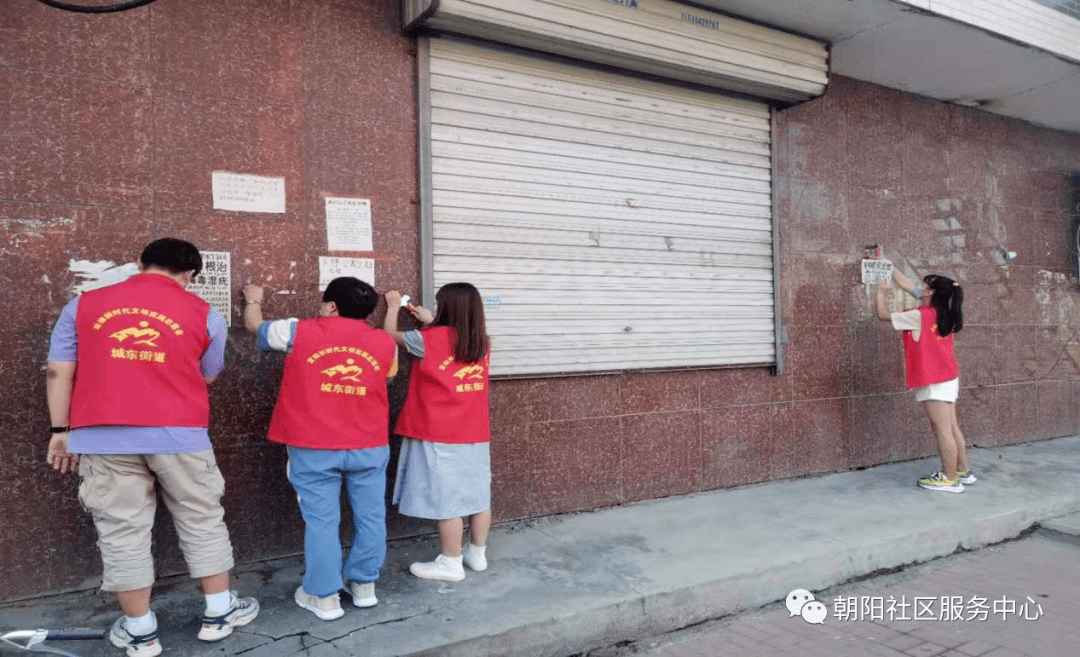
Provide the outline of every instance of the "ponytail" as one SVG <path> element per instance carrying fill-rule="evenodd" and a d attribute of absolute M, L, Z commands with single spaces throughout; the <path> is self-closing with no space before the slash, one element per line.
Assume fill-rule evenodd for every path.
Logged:
<path fill-rule="evenodd" d="M 932 289 L 930 304 L 936 310 L 937 328 L 938 334 L 942 337 L 959 332 L 963 326 L 963 314 L 962 310 L 963 296 L 963 291 L 961 286 L 950 278 L 936 275 L 929 275 L 924 278 L 925 284 Z"/>

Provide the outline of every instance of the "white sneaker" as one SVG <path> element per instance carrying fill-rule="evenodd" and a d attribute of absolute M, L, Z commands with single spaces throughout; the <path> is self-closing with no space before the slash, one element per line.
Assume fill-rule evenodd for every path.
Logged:
<path fill-rule="evenodd" d="M 432 562 L 413 562 L 410 567 L 410 572 L 416 576 L 425 579 L 455 582 L 462 581 L 465 577 L 464 569 L 462 563 L 462 557 L 454 558 L 441 554 Z"/>
<path fill-rule="evenodd" d="M 127 657 L 155 657 L 161 654 L 162 648 L 156 629 L 145 635 L 133 635 L 125 628 L 125 616 L 121 615 L 114 623 L 110 632 L 110 640 L 116 647 L 125 648 Z"/>
<path fill-rule="evenodd" d="M 258 601 L 254 598 L 238 598 L 233 591 L 231 608 L 225 613 L 219 616 L 203 616 L 201 628 L 198 634 L 198 639 L 210 642 L 221 640 L 232 634 L 235 628 L 245 626 L 256 618 L 260 609 Z"/>
<path fill-rule="evenodd" d="M 328 621 L 340 618 L 345 614 L 341 606 L 339 594 L 336 592 L 328 596 L 321 597 L 308 594 L 301 584 L 295 591 L 294 598 L 297 605 L 311 612 L 322 620 Z"/>
<path fill-rule="evenodd" d="M 473 545 L 468 542 L 463 548 L 462 553 L 464 565 L 475 571 L 482 571 L 486 570 L 488 566 L 484 549 Z"/>
<path fill-rule="evenodd" d="M 366 583 L 348 582 L 348 590 L 352 598 L 354 606 L 361 608 L 366 608 L 375 606 L 378 602 L 375 592 L 375 582 Z"/>

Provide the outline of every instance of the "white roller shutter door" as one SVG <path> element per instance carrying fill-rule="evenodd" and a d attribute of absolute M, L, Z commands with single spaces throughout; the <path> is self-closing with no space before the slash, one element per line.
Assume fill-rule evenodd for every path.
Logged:
<path fill-rule="evenodd" d="M 828 78 L 828 51 L 826 43 L 671 0 L 403 0 L 405 30 L 422 29 L 457 34 L 663 77 L 784 102 L 801 102 L 824 94 Z"/>
<path fill-rule="evenodd" d="M 775 362 L 773 256 L 769 108 L 764 104 L 588 68 L 545 57 L 453 39 L 430 40 L 430 161 L 433 283 L 435 288 L 452 281 L 472 281 L 485 296 L 489 332 L 493 339 L 492 373 L 497 376 L 768 363 Z"/>

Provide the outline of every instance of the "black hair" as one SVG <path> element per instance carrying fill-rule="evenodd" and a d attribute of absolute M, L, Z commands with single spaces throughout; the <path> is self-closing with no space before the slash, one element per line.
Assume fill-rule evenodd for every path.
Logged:
<path fill-rule="evenodd" d="M 477 363 L 488 354 L 489 339 L 486 333 L 483 301 L 478 289 L 470 283 L 458 282 L 444 285 L 436 294 L 437 313 L 432 325 L 439 326 L 448 326 L 456 330 L 456 339 L 454 357 L 458 363 Z"/>
<path fill-rule="evenodd" d="M 377 306 L 379 299 L 378 295 L 371 285 L 354 277 L 339 277 L 332 280 L 327 286 L 323 294 L 323 302 L 335 302 L 339 316 L 354 319 L 366 319 Z"/>
<path fill-rule="evenodd" d="M 145 247 L 140 257 L 140 262 L 144 265 L 151 265 L 163 268 L 174 274 L 192 271 L 193 278 L 201 272 L 203 264 L 201 255 L 197 247 L 189 242 L 174 238 L 162 238 L 152 242 Z"/>
<path fill-rule="evenodd" d="M 923 280 L 924 284 L 933 291 L 929 304 L 936 310 L 937 328 L 938 334 L 942 337 L 959 332 L 963 326 L 963 316 L 962 312 L 963 292 L 961 286 L 948 277 L 936 275 L 926 275 Z"/>

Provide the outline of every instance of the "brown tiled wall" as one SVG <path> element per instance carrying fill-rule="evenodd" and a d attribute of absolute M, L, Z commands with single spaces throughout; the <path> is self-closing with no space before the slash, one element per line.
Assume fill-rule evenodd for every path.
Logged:
<path fill-rule="evenodd" d="M 242 331 L 240 287 L 250 280 L 297 294 L 269 296 L 267 316 L 309 316 L 315 313 L 319 254 L 326 254 L 324 196 L 371 198 L 376 252 L 355 255 L 376 258 L 378 284 L 413 289 L 418 285 L 416 177 L 415 43 L 400 34 L 400 3 L 381 0 L 193 0 L 162 2 L 120 14 L 88 15 L 53 10 L 34 0 L 10 0 L 0 10 L 0 257 L 0 304 L 7 320 L 0 327 L 0 419 L 5 433 L 0 443 L 0 571 L 0 600 L 95 585 L 100 566 L 92 524 L 76 502 L 77 477 L 55 475 L 44 463 L 49 421 L 44 400 L 44 365 L 52 323 L 76 282 L 67 265 L 73 259 L 133 262 L 146 242 L 165 235 L 186 238 L 204 249 L 232 253 L 234 306 L 225 373 L 212 387 L 212 439 L 227 481 L 226 509 L 240 562 L 298 553 L 302 548 L 302 527 L 293 493 L 284 478 L 284 453 L 263 439 L 280 377 L 282 356 L 256 353 L 252 338 Z M 286 177 L 287 214 L 275 215 L 213 211 L 211 199 L 212 170 Z M 155 532 L 159 574 L 184 572 L 167 512 L 161 512 Z M 404 388 L 394 390 L 399 407 Z"/>
<path fill-rule="evenodd" d="M 1076 259 L 1069 251 L 1070 199 L 1077 199 L 1069 178 L 1080 170 L 1080 135 L 1065 133 L 836 76 L 825 97 L 782 112 L 779 138 L 781 239 L 784 245 L 783 300 L 792 343 L 787 361 L 798 398 L 807 387 L 798 380 L 808 375 L 840 397 L 853 396 L 857 406 L 851 421 L 861 442 L 873 436 L 883 444 L 849 466 L 879 461 L 874 454 L 917 455 L 932 451 L 925 426 L 905 397 L 896 408 L 892 396 L 903 387 L 900 342 L 871 315 L 872 292 L 854 284 L 862 245 L 882 243 L 893 260 L 908 259 L 922 274 L 936 272 L 955 276 L 965 289 L 965 328 L 956 340 L 963 388 L 958 410 L 969 443 L 990 445 L 1073 434 L 1078 430 L 1080 351 Z M 1002 250 L 1016 251 L 1019 257 L 1005 265 Z M 915 431 L 901 431 L 899 422 L 906 417 Z"/>
<path fill-rule="evenodd" d="M 94 586 L 100 568 L 92 525 L 75 500 L 76 479 L 54 474 L 44 463 L 47 421 L 43 368 L 52 321 L 73 290 L 69 259 L 132 261 L 146 241 L 166 234 L 189 238 L 204 249 L 232 252 L 236 300 L 225 375 L 212 387 L 212 435 L 228 484 L 227 513 L 241 563 L 300 552 L 302 531 L 294 497 L 283 477 L 284 452 L 262 440 L 280 378 L 281 356 L 258 353 L 240 329 L 239 288 L 250 279 L 299 293 L 271 298 L 268 316 L 312 315 L 318 256 L 325 251 L 324 195 L 372 198 L 375 254 L 379 287 L 417 288 L 415 43 L 400 34 L 398 3 L 376 0 L 187 0 L 104 17 L 54 11 L 33 0 L 12 0 L 0 13 L 0 88 L 8 92 L 0 109 L 0 300 L 7 319 L 0 328 L 0 424 L 0 476 L 5 485 L 0 500 L 0 600 Z M 956 341 L 962 373 L 961 424 L 971 443 L 991 445 L 1077 433 L 1080 416 L 1080 316 L 1075 265 L 1066 248 L 1068 173 L 1080 170 L 1080 137 L 835 76 L 823 98 L 780 112 L 778 143 L 783 318 L 788 336 L 781 377 L 757 368 L 498 381 L 492 385 L 494 504 L 498 519 L 523 518 L 931 455 L 930 429 L 904 387 L 899 337 L 872 314 L 873 291 L 858 283 L 858 262 L 868 244 L 883 243 L 893 259 L 910 258 L 924 272 L 955 274 L 966 288 L 967 325 Z M 209 174 L 214 169 L 286 177 L 288 213 L 278 216 L 212 211 Z M 166 513 L 155 530 L 160 574 L 184 572 Z M 429 531 L 431 526 L 390 514 L 392 537 Z M 395 410 L 401 406 L 406 382 L 402 376 L 392 391 Z M 999 259 L 1002 248 L 1020 254 L 1008 267 Z"/>
<path fill-rule="evenodd" d="M 905 390 L 900 337 L 873 313 L 874 290 L 859 283 L 859 264 L 867 245 L 882 243 L 891 259 L 910 261 L 920 272 L 953 275 L 965 288 L 966 325 L 956 339 L 963 388 L 958 410 L 968 442 L 984 446 L 1076 434 L 1080 426 L 1080 314 L 1075 261 L 1067 246 L 1071 173 L 1080 171 L 1080 137 L 834 75 L 825 97 L 780 112 L 778 131 L 782 313 L 788 336 L 781 377 L 756 369 L 617 375 L 589 378 L 503 382 L 494 386 L 496 509 L 503 518 L 565 511 L 933 455 L 933 438 L 921 410 Z M 1002 250 L 1017 251 L 1017 259 L 1005 266 Z"/>

